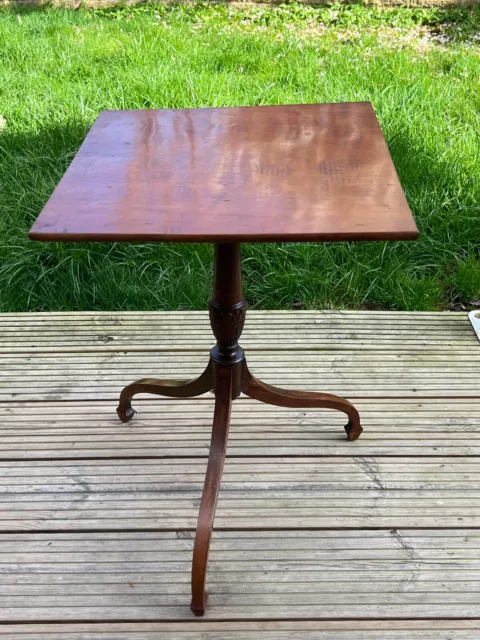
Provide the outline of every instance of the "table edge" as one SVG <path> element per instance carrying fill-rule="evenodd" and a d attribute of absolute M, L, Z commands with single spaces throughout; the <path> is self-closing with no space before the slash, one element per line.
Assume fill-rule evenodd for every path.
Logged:
<path fill-rule="evenodd" d="M 29 239 L 33 241 L 50 242 L 119 242 L 142 243 L 164 242 L 181 243 L 238 243 L 299 242 L 334 242 L 345 241 L 354 242 L 377 241 L 405 241 L 418 239 L 420 231 L 411 229 L 407 231 L 367 232 L 359 232 L 296 234 L 282 235 L 240 234 L 231 236 L 210 234 L 206 235 L 178 234 L 119 234 L 97 233 L 93 234 L 83 233 L 66 233 L 44 232 L 31 230 L 28 235 Z"/>

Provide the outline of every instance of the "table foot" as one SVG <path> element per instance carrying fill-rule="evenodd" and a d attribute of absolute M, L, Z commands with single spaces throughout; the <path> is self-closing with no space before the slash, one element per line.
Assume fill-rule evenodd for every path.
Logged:
<path fill-rule="evenodd" d="M 203 596 L 203 600 L 200 604 L 196 602 L 194 603 L 193 598 L 191 603 L 190 608 L 192 612 L 195 616 L 200 617 L 204 616 L 207 607 L 208 601 L 208 593 L 209 592 L 205 591 Z"/>
<path fill-rule="evenodd" d="M 131 401 L 133 396 L 141 393 L 180 398 L 194 397 L 208 392 L 213 389 L 213 384 L 212 363 L 210 361 L 202 375 L 196 379 L 183 381 L 175 380 L 161 380 L 148 378 L 139 380 L 129 385 L 123 389 L 120 395 L 119 405 L 117 409 L 117 413 L 122 422 L 127 423 L 133 418 L 136 412 L 131 405 Z"/>
<path fill-rule="evenodd" d="M 360 435 L 362 433 L 363 429 L 358 421 L 354 423 L 352 420 L 349 420 L 347 424 L 344 428 L 348 439 L 352 441 L 356 440 Z"/>
<path fill-rule="evenodd" d="M 242 370 L 242 392 L 252 398 L 267 404 L 284 407 L 297 408 L 327 408 L 337 410 L 347 414 L 349 420 L 345 428 L 349 440 L 354 440 L 358 438 L 363 430 L 361 426 L 358 411 L 349 401 L 336 395 L 314 392 L 306 392 L 281 389 L 264 383 L 251 374 L 245 361 Z"/>
<path fill-rule="evenodd" d="M 234 369 L 230 367 L 216 367 L 215 407 L 210 449 L 196 532 L 193 556 L 191 582 L 192 593 L 191 610 L 195 615 L 200 616 L 204 614 L 207 602 L 207 594 L 205 588 L 208 557 L 217 501 L 223 470 L 226 451 L 231 412 Z"/>
<path fill-rule="evenodd" d="M 123 423 L 127 423 L 132 420 L 136 412 L 131 405 L 131 400 L 129 399 L 118 407 L 117 408 L 117 413 L 120 419 Z"/>

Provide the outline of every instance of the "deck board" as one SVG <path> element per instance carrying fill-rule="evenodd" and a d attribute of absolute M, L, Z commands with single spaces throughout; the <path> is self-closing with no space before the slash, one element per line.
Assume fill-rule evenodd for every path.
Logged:
<path fill-rule="evenodd" d="M 479 582 L 471 575 L 479 568 L 480 534 L 476 531 L 450 531 L 440 537 L 430 530 L 422 531 L 395 530 L 376 532 L 217 532 L 212 543 L 208 584 L 211 601 L 205 620 L 282 618 L 287 619 L 321 618 L 330 619 L 351 617 L 374 618 L 381 616 L 422 618 L 427 616 L 456 617 L 477 614 L 480 608 Z M 2 575 L 0 619 L 9 621 L 34 619 L 99 620 L 171 619 L 188 620 L 191 616 L 184 603 L 188 598 L 193 532 L 177 531 L 172 533 L 98 534 L 27 535 L 4 536 L 5 549 L 0 552 L 0 571 Z"/>
<path fill-rule="evenodd" d="M 378 354 L 374 357 L 362 352 L 349 353 L 330 351 L 317 352 L 310 350 L 302 352 L 301 358 L 293 351 L 275 352 L 255 351 L 248 357 L 249 367 L 254 375 L 273 385 L 310 390 L 321 390 L 354 399 L 379 398 L 420 398 L 457 397 L 478 398 L 478 379 L 480 375 L 480 360 L 452 353 L 446 358 L 415 353 L 397 354 Z M 193 356 L 188 352 L 119 353 L 87 356 L 65 353 L 56 357 L 33 354 L 28 357 L 28 370 L 25 372 L 25 358 L 2 358 L 0 402 L 15 400 L 27 401 L 48 400 L 113 400 L 118 398 L 119 391 L 133 379 L 147 377 L 172 378 L 186 379 L 200 374 L 208 362 L 208 347 L 203 354 Z"/>
<path fill-rule="evenodd" d="M 260 637 L 271 640 L 334 640 L 478 640 L 480 629 L 480 621 L 462 620 L 449 621 L 439 620 L 360 621 L 305 621 L 297 620 L 293 622 L 285 621 L 242 621 L 241 629 L 233 622 L 184 622 L 108 623 L 47 624 L 5 625 L 3 629 L 3 639 L 8 640 L 218 640 L 256 640 Z"/>
<path fill-rule="evenodd" d="M 474 459 L 466 466 L 464 459 L 396 458 L 288 458 L 229 458 L 226 463 L 224 480 L 221 487 L 215 524 L 217 529 L 327 528 L 386 527 L 435 527 L 440 528 L 480 526 L 480 460 Z M 195 529 L 206 464 L 206 459 L 167 459 L 161 460 L 84 461 L 80 464 L 64 461 L 0 463 L 0 475 L 3 491 L 0 495 L 0 531 L 28 530 L 149 529 Z M 21 485 L 17 478 L 27 475 Z"/>
<path fill-rule="evenodd" d="M 292 388 L 315 389 L 346 395 L 358 406 L 365 431 L 357 442 L 348 442 L 343 431 L 344 416 L 325 410 L 294 410 L 265 406 L 242 397 L 234 404 L 231 433 L 212 546 L 209 577 L 210 607 L 204 620 L 193 620 L 188 608 L 190 560 L 211 428 L 213 395 L 184 400 L 138 397 L 136 419 L 125 426 L 115 416 L 116 398 L 121 387 L 139 376 L 189 377 L 203 370 L 212 341 L 205 312 L 0 314 L 0 632 L 6 640 L 251 640 L 380 640 L 479 640 L 480 624 L 480 346 L 465 313 L 305 312 L 250 312 L 242 344 L 248 351 L 250 368 L 268 382 Z"/>
<path fill-rule="evenodd" d="M 395 350 L 404 353 L 423 351 L 436 353 L 453 352 L 468 355 L 470 349 L 479 345 L 466 315 L 443 313 L 436 314 L 368 312 L 265 312 L 253 311 L 248 313 L 241 344 L 250 351 L 260 350 L 265 351 L 332 350 L 332 344 L 337 352 L 348 350 L 369 351 Z M 204 353 L 214 344 L 206 312 L 181 313 L 169 312 L 119 313 L 84 313 L 73 314 L 42 314 L 3 314 L 0 336 L 0 353 L 97 353 L 102 352 L 113 353 L 125 350 L 140 352 L 184 350 L 187 337 L 190 351 Z"/>
<path fill-rule="evenodd" d="M 467 456 L 480 455 L 480 398 L 453 398 L 417 399 L 401 397 L 393 399 L 358 399 L 355 403 L 361 414 L 364 431 L 361 438 L 353 442 L 346 441 L 343 426 L 346 420 L 340 413 L 324 410 L 295 410 L 266 406 L 242 397 L 234 403 L 227 456 L 361 456 L 436 455 Z M 138 400 L 134 403 L 138 413 L 132 422 L 123 425 L 118 419 L 115 411 L 117 404 L 114 400 L 88 402 L 70 401 L 0 402 L 0 459 L 24 459 L 99 458 L 106 457 L 127 458 L 147 456 L 163 457 L 207 456 L 213 410 L 213 397 L 205 397 L 189 401 L 169 399 Z"/>

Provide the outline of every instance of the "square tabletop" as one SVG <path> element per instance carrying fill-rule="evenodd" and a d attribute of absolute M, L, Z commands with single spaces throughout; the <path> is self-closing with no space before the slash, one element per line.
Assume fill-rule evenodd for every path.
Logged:
<path fill-rule="evenodd" d="M 415 239 L 418 233 L 371 103 L 327 104 L 192 109 L 113 111 L 101 112 L 67 171 L 32 228 L 28 237 L 35 240 L 72 241 L 207 241 L 211 242 L 377 240 Z"/>

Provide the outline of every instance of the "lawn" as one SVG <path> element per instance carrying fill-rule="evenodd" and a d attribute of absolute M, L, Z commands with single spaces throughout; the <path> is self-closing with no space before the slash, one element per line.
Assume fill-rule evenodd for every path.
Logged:
<path fill-rule="evenodd" d="M 100 110 L 352 101 L 372 101 L 422 235 L 417 242 L 395 243 L 244 245 L 245 283 L 248 302 L 258 308 L 374 308 L 432 310 L 469 305 L 480 297 L 480 9 L 437 10 L 368 8 L 359 6 L 311 8 L 295 5 L 267 8 L 148 5 L 110 10 L 5 9 L 0 14 L 0 311 L 54 310 L 175 309 L 205 309 L 210 289 L 212 249 L 209 245 L 44 244 L 27 241 L 27 231 L 72 158 Z"/>

